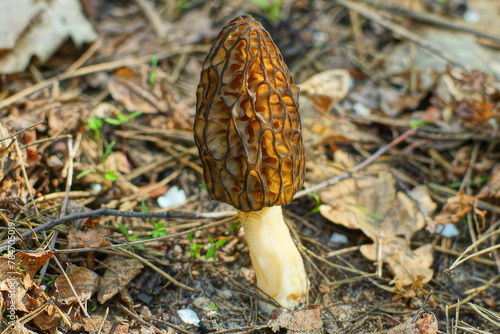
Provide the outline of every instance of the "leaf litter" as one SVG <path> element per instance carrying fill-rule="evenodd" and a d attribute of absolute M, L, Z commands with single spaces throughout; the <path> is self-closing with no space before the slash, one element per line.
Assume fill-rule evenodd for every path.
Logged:
<path fill-rule="evenodd" d="M 190 7 L 177 6 L 175 1 L 158 3 L 140 0 L 119 5 L 101 1 L 85 1 L 83 6 L 100 41 L 77 51 L 69 41 L 53 55 L 32 63 L 28 71 L 2 77 L 0 96 L 0 242 L 4 256 L 0 260 L 0 301 L 4 319 L 12 302 L 17 321 L 0 323 L 2 332 L 86 332 L 239 333 L 280 332 L 298 333 L 381 332 L 432 334 L 450 327 L 457 333 L 477 330 L 492 334 L 497 329 L 499 248 L 498 151 L 499 89 L 495 58 L 472 72 L 461 67 L 466 58 L 457 57 L 454 65 L 431 58 L 428 53 L 459 28 L 478 60 L 498 52 L 482 46 L 495 41 L 494 10 L 483 0 L 468 5 L 492 26 L 490 35 L 481 33 L 481 25 L 463 28 L 461 14 L 444 5 L 415 7 L 405 2 L 384 4 L 401 10 L 388 10 L 380 1 L 359 6 L 346 0 L 328 8 L 325 1 L 285 1 L 278 21 L 272 21 L 258 2 L 208 4 L 189 0 Z M 308 160 L 306 188 L 329 182 L 330 186 L 314 190 L 316 197 L 299 197 L 286 207 L 292 230 L 306 256 L 310 284 L 309 307 L 295 311 L 280 311 L 270 317 L 257 311 L 258 293 L 243 236 L 229 207 L 213 201 L 201 186 L 202 177 L 191 133 L 195 91 L 203 58 L 218 30 L 232 18 L 247 11 L 265 24 L 282 50 L 297 82 L 302 82 L 302 120 Z M 186 195 L 185 202 L 167 210 L 171 217 L 142 219 L 109 215 L 91 216 L 92 211 L 104 206 L 113 209 L 143 211 L 143 202 L 151 213 L 162 211 L 155 200 L 176 189 Z M 192 309 L 201 320 L 199 328 L 183 323 L 176 311 Z M 451 239 L 433 233 L 438 225 L 453 224 L 459 233 Z M 15 253 L 4 247 L 11 233 L 30 235 L 15 244 Z M 415 133 L 394 147 L 389 143 L 411 127 Z M 333 233 L 345 234 L 348 243 L 341 246 L 328 240 Z M 374 154 L 378 161 L 353 173 L 348 172 Z M 81 215 L 47 229 L 42 225 L 66 216 Z M 92 131 L 88 119 L 100 120 L 102 125 Z M 141 113 L 122 122 L 105 122 L 137 113 Z M 209 241 L 228 239 L 220 248 Z M 375 152 L 382 147 L 389 147 L 382 155 Z M 407 26 L 424 37 L 408 33 Z M 23 71 L 12 67 L 3 73 Z"/>

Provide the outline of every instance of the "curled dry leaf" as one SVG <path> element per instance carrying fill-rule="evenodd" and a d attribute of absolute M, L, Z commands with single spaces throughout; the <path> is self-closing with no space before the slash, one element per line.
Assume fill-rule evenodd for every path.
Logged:
<path fill-rule="evenodd" d="M 113 297 L 125 287 L 142 269 L 143 265 L 140 261 L 119 256 L 112 256 L 103 261 L 107 269 L 104 275 L 101 286 L 97 296 L 100 303 L 102 304 Z"/>
<path fill-rule="evenodd" d="M 311 77 L 299 85 L 301 89 L 301 94 L 309 99 L 316 109 L 322 112 L 329 112 L 333 105 L 345 98 L 349 89 L 351 79 L 348 71 L 341 69 L 332 69 L 317 74 Z"/>
<path fill-rule="evenodd" d="M 427 228 L 432 234 L 435 230 L 436 226 L 443 225 L 450 223 L 454 223 L 459 221 L 462 217 L 474 209 L 475 197 L 466 194 L 465 192 L 461 191 L 456 194 L 455 196 L 448 198 L 440 214 L 438 214 Z"/>
<path fill-rule="evenodd" d="M 53 253 L 50 251 L 43 251 L 39 252 L 31 253 L 20 252 L 15 255 L 17 264 L 20 268 L 24 269 L 24 275 L 23 280 L 25 289 L 29 289 L 32 285 L 32 281 L 34 276 L 40 267 L 45 264 L 48 260 L 53 257 Z"/>
<path fill-rule="evenodd" d="M 339 183 L 321 194 L 322 201 L 327 204 L 320 205 L 320 213 L 327 219 L 350 228 L 360 229 L 373 240 L 374 244 L 361 246 L 361 253 L 371 261 L 379 260 L 379 253 L 381 256 L 381 260 L 388 264 L 394 274 L 393 284 L 400 286 L 408 286 L 420 279 L 424 284 L 432 279 L 433 271 L 430 267 L 433 261 L 431 245 L 425 245 L 415 250 L 409 247 L 410 240 L 414 233 L 425 226 L 424 217 L 415 204 L 405 193 L 396 191 L 394 179 L 390 173 L 375 166 L 369 168 L 369 172 L 378 172 L 378 176 L 358 176 Z"/>
<path fill-rule="evenodd" d="M 100 283 L 100 279 L 98 275 L 92 271 L 85 268 L 69 264 L 66 270 L 66 273 L 77 294 L 80 301 L 84 302 L 90 299 L 93 294 L 97 291 Z M 61 275 L 56 279 L 54 284 L 58 292 L 57 301 L 63 304 L 71 304 L 77 302 L 77 299 L 67 279 L 64 275 Z"/>

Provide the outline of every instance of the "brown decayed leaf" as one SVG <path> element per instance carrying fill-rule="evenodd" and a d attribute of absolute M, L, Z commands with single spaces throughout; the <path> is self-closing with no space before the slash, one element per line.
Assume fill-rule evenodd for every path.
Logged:
<path fill-rule="evenodd" d="M 100 279 L 98 275 L 92 271 L 82 267 L 78 267 L 69 263 L 66 271 L 67 275 L 77 294 L 79 299 L 83 302 L 88 300 L 98 288 L 100 283 Z M 54 284 L 58 292 L 57 301 L 64 304 L 70 304 L 77 301 L 76 297 L 67 280 L 64 275 L 61 275 L 56 279 Z"/>
<path fill-rule="evenodd" d="M 435 316 L 432 312 L 424 312 L 418 315 L 418 320 L 411 318 L 403 323 L 392 328 L 387 331 L 387 334 L 436 334 L 438 330 L 438 325 L 437 320 Z"/>
<path fill-rule="evenodd" d="M 98 247 L 109 246 L 110 242 L 106 239 L 109 235 L 109 230 L 105 229 L 90 229 L 85 231 L 79 230 L 74 229 L 76 228 L 71 228 L 67 238 L 68 240 L 68 248 L 80 248 L 85 247 L 93 248 Z"/>
<path fill-rule="evenodd" d="M 58 333 L 57 328 L 61 321 L 61 316 L 58 312 L 56 306 L 52 305 L 48 305 L 43 312 L 41 312 L 33 319 L 34 323 L 40 330 L 55 334 Z"/>
<path fill-rule="evenodd" d="M 345 98 L 349 89 L 350 80 L 350 76 L 348 71 L 341 69 L 334 69 L 318 73 L 299 85 L 301 89 L 301 94 L 309 99 L 314 106 L 321 112 L 329 112 L 333 105 Z"/>
<path fill-rule="evenodd" d="M 30 253 L 20 252 L 16 254 L 16 261 L 20 267 L 25 270 L 25 275 L 23 279 L 25 289 L 29 289 L 32 284 L 32 280 L 34 276 L 40 267 L 46 263 L 49 259 L 53 257 L 53 253 L 50 251 L 40 251 L 42 252 Z"/>
<path fill-rule="evenodd" d="M 299 311 L 295 311 L 287 309 L 281 309 L 279 314 L 274 318 L 270 320 L 268 324 L 271 328 L 273 332 L 277 332 L 282 328 L 286 328 L 288 333 L 306 333 L 313 334 L 322 332 L 323 324 L 321 317 L 321 308 L 317 305 L 313 305 Z"/>
<path fill-rule="evenodd" d="M 448 198 L 440 214 L 435 217 L 433 224 L 428 227 L 433 232 L 436 226 L 441 225 L 445 225 L 449 223 L 453 223 L 458 222 L 461 218 L 472 210 L 474 206 L 475 198 L 472 196 L 466 194 L 466 193 L 462 191 L 457 193 L 455 196 Z"/>
<path fill-rule="evenodd" d="M 17 321 L 15 321 L 13 325 L 12 330 L 10 333 L 23 334 L 37 334 L 37 333 L 26 328 L 21 322 Z"/>
<path fill-rule="evenodd" d="M 379 246 L 381 253 L 381 259 L 388 264 L 394 274 L 393 284 L 400 286 L 409 286 L 421 276 L 424 284 L 431 280 L 433 275 L 433 270 L 429 268 L 433 261 L 431 245 L 425 245 L 415 250 L 411 250 L 409 243 L 414 233 L 425 226 L 425 221 L 415 204 L 405 193 L 396 191 L 394 179 L 389 172 L 380 170 L 380 167 L 373 166 L 367 171 L 378 172 L 378 176 L 358 176 L 341 182 L 321 194 L 322 201 L 326 204 L 320 205 L 320 213 L 326 218 L 335 223 L 341 224 L 347 227 L 360 229 L 373 240 L 374 244 L 361 246 L 361 251 L 363 255 L 372 261 L 377 261 Z"/>
<path fill-rule="evenodd" d="M 106 301 L 110 299 L 120 291 L 142 270 L 143 266 L 141 262 L 135 259 L 131 259 L 118 256 L 112 256 L 107 258 L 104 262 L 107 269 L 104 275 L 101 286 L 98 293 L 98 299 L 101 304 L 105 303 Z"/>
<path fill-rule="evenodd" d="M 154 113 L 159 111 L 166 112 L 168 108 L 167 104 L 161 95 L 161 91 L 154 92 L 148 84 L 148 79 L 150 70 L 148 65 L 144 65 L 136 70 L 125 68 L 118 69 L 109 79 L 107 83 L 108 88 L 113 98 L 124 106 L 130 112 L 140 111 L 143 113 Z"/>
<path fill-rule="evenodd" d="M 115 314 L 109 314 L 105 321 L 104 318 L 104 314 L 93 314 L 88 318 L 83 318 L 83 327 L 82 329 L 90 333 L 93 333 L 102 326 L 100 333 L 103 334 L 113 333 L 114 334 L 126 334 L 130 333 L 130 322 L 125 319 L 119 315 Z"/>

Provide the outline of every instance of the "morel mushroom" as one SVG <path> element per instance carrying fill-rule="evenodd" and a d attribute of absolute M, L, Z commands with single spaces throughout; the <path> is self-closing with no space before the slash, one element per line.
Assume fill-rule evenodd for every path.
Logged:
<path fill-rule="evenodd" d="M 223 28 L 210 50 L 204 62 L 197 92 L 197 108 L 194 129 L 194 135 L 202 163 L 207 188 L 212 198 L 232 205 L 237 209 L 249 248 L 251 260 L 255 270 L 258 288 L 284 307 L 293 308 L 305 300 L 308 284 L 303 261 L 284 221 L 281 206 L 291 201 L 295 193 L 302 187 L 304 176 L 304 152 L 298 103 L 299 88 L 295 85 L 279 50 L 266 30 L 250 16 L 244 15 L 235 19 Z M 263 310 L 270 311 L 274 307 L 261 304 Z"/>

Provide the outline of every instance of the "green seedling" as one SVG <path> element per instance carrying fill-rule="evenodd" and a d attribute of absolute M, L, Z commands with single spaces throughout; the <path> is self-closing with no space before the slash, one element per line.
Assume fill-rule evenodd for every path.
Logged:
<path fill-rule="evenodd" d="M 148 81 L 150 85 L 154 85 L 155 84 L 158 73 L 157 69 L 158 65 L 158 57 L 157 55 L 153 55 L 152 57 L 151 55 L 151 66 L 152 70 L 149 76 L 149 77 Z"/>
<path fill-rule="evenodd" d="M 414 128 L 416 128 L 424 126 L 428 124 L 428 123 L 422 120 L 411 120 L 409 124 L 409 127 L 413 129 Z"/>
<path fill-rule="evenodd" d="M 218 309 L 218 308 L 214 302 L 212 302 L 210 303 L 210 307 L 213 311 L 217 311 Z"/>
<path fill-rule="evenodd" d="M 217 262 L 217 256 L 216 258 L 217 247 L 221 247 L 222 246 L 227 242 L 228 238 L 226 237 L 220 239 L 216 241 L 211 237 L 209 237 L 208 240 L 211 245 L 208 249 L 205 258 L 207 260 L 211 258 L 213 258 L 215 265 Z"/>
<path fill-rule="evenodd" d="M 50 277 L 44 276 L 43 279 L 47 285 L 52 285 L 55 281 L 55 277 Z M 34 277 L 38 279 L 40 278 L 40 274 L 39 276 L 38 274 L 34 276 Z"/>
<path fill-rule="evenodd" d="M 376 220 L 381 221 L 383 220 L 383 218 L 369 211 L 364 207 L 362 206 L 356 206 L 361 212 L 372 218 Z"/>
<path fill-rule="evenodd" d="M 201 184 L 198 186 L 202 189 L 203 189 L 208 192 L 208 190 L 206 186 L 206 185 Z"/>
<path fill-rule="evenodd" d="M 227 231 L 229 233 L 233 231 L 235 229 L 241 225 L 241 224 L 239 221 L 235 223 L 236 224 L 231 225 Z"/>
<path fill-rule="evenodd" d="M 92 136 L 96 141 L 100 141 L 102 128 L 103 124 L 101 120 L 101 119 L 94 117 L 89 117 L 87 120 L 87 125 Z"/>
<path fill-rule="evenodd" d="M 187 236 L 188 240 L 190 244 L 190 256 L 195 257 L 193 258 L 199 259 L 201 258 L 200 251 L 200 250 L 204 248 L 204 245 L 200 244 L 194 242 L 194 237 L 192 233 L 189 233 Z"/>
<path fill-rule="evenodd" d="M 139 111 L 137 111 L 130 114 L 126 115 L 120 112 L 117 113 L 116 118 L 112 118 L 106 117 L 104 121 L 112 125 L 120 126 L 132 119 L 141 115 L 143 113 Z"/>
<path fill-rule="evenodd" d="M 311 193 L 307 195 L 309 196 L 315 200 L 315 207 L 310 211 L 308 215 L 314 214 L 320 211 L 321 200 L 319 196 L 317 194 Z"/>
<path fill-rule="evenodd" d="M 99 175 L 105 180 L 112 181 L 116 181 L 117 179 L 117 175 L 115 171 L 113 170 L 109 170 L 105 168 L 106 164 L 106 161 L 110 154 L 113 148 L 116 144 L 116 142 L 112 141 L 105 150 L 101 158 L 101 163 L 104 170 L 104 172 L 100 173 L 92 169 L 88 169 L 81 172 L 75 178 L 80 179 L 86 175 L 92 173 L 98 175 Z"/>
<path fill-rule="evenodd" d="M 91 305 L 91 309 L 92 311 L 96 311 L 98 307 L 98 305 L 97 301 L 93 300 L 89 300 L 89 301 Z"/>
<path fill-rule="evenodd" d="M 284 1 L 285 0 L 251 0 L 254 4 L 258 6 L 265 14 L 270 21 L 276 21 L 280 19 L 281 17 L 281 7 Z"/>
<path fill-rule="evenodd" d="M 136 234 L 131 235 L 128 230 L 125 226 L 119 223 L 118 222 L 118 227 L 122 233 L 126 237 L 128 242 L 132 242 L 138 240 L 139 234 L 136 233 Z M 133 246 L 140 250 L 144 250 L 145 249 L 144 245 L 140 244 L 135 245 Z"/>
<path fill-rule="evenodd" d="M 162 237 L 167 235 L 168 233 L 166 229 L 164 228 L 166 223 L 162 222 L 155 222 L 151 219 L 153 218 L 148 218 L 148 222 L 153 226 L 153 230 L 151 232 L 151 236 L 154 238 Z M 142 211 L 144 212 L 148 212 L 147 206 L 146 205 L 144 201 L 141 202 Z"/>

